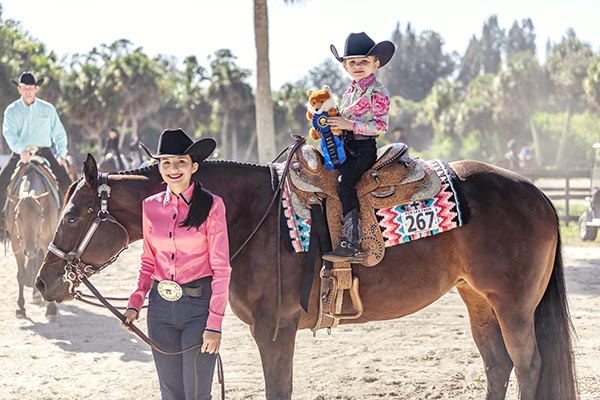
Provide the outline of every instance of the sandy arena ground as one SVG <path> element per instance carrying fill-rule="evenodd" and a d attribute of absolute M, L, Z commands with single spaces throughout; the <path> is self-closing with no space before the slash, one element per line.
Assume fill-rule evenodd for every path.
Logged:
<path fill-rule="evenodd" d="M 482 362 L 471 336 L 465 307 L 456 291 L 452 290 L 431 306 L 409 317 L 392 321 L 345 326 L 334 329 L 330 337 L 322 330 L 315 338 L 309 330 L 298 332 L 294 370 L 294 399 L 311 400 L 340 399 L 451 399 L 455 400 L 484 399 L 486 385 Z M 16 265 L 12 256 L 7 254 L 0 262 L 0 275 L 8 284 L 0 293 L 2 328 L 0 332 L 0 360 L 4 365 L 0 380 L 0 400 L 133 399 L 159 399 L 158 384 L 148 346 L 121 328 L 117 319 L 106 310 L 78 302 L 60 303 L 57 323 L 46 322 L 43 308 L 31 302 L 31 288 L 26 291 L 27 319 L 15 319 L 17 294 Z M 575 345 L 581 400 L 600 400 L 600 247 L 566 247 L 564 252 L 571 313 L 578 336 Z M 229 311 L 225 321 L 222 354 L 224 363 L 227 399 L 264 399 L 264 387 L 259 355 L 248 328 Z M 139 241 L 122 255 L 118 262 L 92 280 L 105 296 L 127 296 L 135 278 L 140 251 Z M 517 399 L 514 375 L 510 383 L 507 399 Z M 219 398 L 219 386 L 215 383 L 212 397 Z M 138 324 L 145 329 L 145 319 Z"/>

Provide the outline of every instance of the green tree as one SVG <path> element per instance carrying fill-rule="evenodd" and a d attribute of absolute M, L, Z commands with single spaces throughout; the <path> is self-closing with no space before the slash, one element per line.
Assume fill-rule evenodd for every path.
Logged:
<path fill-rule="evenodd" d="M 475 36 L 472 36 L 470 40 L 466 51 L 460 62 L 457 80 L 463 84 L 463 87 L 467 87 L 473 79 L 480 75 L 482 62 L 479 42 Z"/>
<path fill-rule="evenodd" d="M 336 96 L 341 97 L 343 93 L 348 86 L 349 82 L 343 73 L 339 62 L 328 59 L 310 70 L 308 73 L 308 80 L 310 88 L 320 88 L 324 85 L 328 85 Z"/>
<path fill-rule="evenodd" d="M 498 16 L 494 15 L 488 18 L 483 27 L 482 31 L 482 35 L 479 43 L 479 47 L 481 52 L 481 60 L 483 73 L 497 73 L 501 67 L 502 61 L 502 49 L 504 48 L 505 36 L 504 30 L 499 27 L 497 17 Z"/>
<path fill-rule="evenodd" d="M 442 79 L 437 81 L 429 95 L 425 101 L 425 108 L 434 129 L 435 136 L 456 138 L 455 125 L 459 105 L 463 97 L 463 93 L 462 85 L 458 82 L 454 82 L 448 79 Z"/>
<path fill-rule="evenodd" d="M 409 23 L 404 34 L 400 33 L 399 23 L 392 35 L 392 40 L 396 47 L 396 53 L 388 65 L 380 71 L 380 78 L 392 96 L 398 95 L 417 102 L 423 100 L 428 94 L 437 80 L 448 76 L 454 71 L 454 63 L 451 57 L 443 51 L 443 40 L 438 33 L 431 31 L 425 31 L 417 36 Z"/>
<path fill-rule="evenodd" d="M 399 96 L 395 96 L 390 100 L 392 101 L 389 122 L 389 129 L 383 139 L 388 142 L 402 142 L 406 143 L 411 147 L 411 151 L 421 152 L 430 145 L 433 138 L 433 128 L 425 107 L 425 102 L 415 102 L 403 98 Z"/>
<path fill-rule="evenodd" d="M 471 137 L 471 142 L 476 139 L 480 139 L 479 145 L 480 151 L 477 157 L 472 156 L 472 158 L 477 158 L 488 161 L 494 161 L 498 156 L 499 148 L 495 125 L 493 121 L 494 109 L 496 102 L 494 96 L 494 83 L 495 77 L 492 73 L 475 77 L 469 84 L 463 100 L 460 104 L 458 109 L 456 123 L 456 132 L 459 137 L 466 138 L 474 132 L 479 132 Z"/>
<path fill-rule="evenodd" d="M 89 53 L 84 55 L 76 54 L 71 58 L 69 71 L 63 84 L 63 102 L 65 106 L 65 111 L 68 116 L 67 120 L 71 151 L 79 152 L 101 152 L 100 146 L 103 132 L 107 129 L 111 113 L 115 112 L 106 101 L 112 91 L 112 87 L 106 85 L 102 78 L 102 64 L 100 55 L 94 49 Z"/>
<path fill-rule="evenodd" d="M 525 52 L 534 55 L 536 54 L 536 46 L 535 42 L 536 36 L 534 26 L 531 19 L 527 18 L 528 19 L 523 19 L 521 25 L 515 20 L 506 37 L 505 48 L 506 58 L 509 59 L 518 53 Z"/>
<path fill-rule="evenodd" d="M 279 145 L 283 146 L 285 141 L 289 142 L 289 134 L 297 134 L 306 136 L 311 124 L 306 117 L 306 104 L 308 99 L 307 92 L 308 88 L 317 85 L 309 85 L 305 80 L 301 80 L 294 83 L 286 83 L 276 92 L 276 115 L 280 118 L 276 118 L 276 125 L 278 132 L 284 133 L 279 138 L 280 142 Z"/>
<path fill-rule="evenodd" d="M 514 139 L 522 145 L 533 143 L 537 154 L 540 154 L 540 141 L 532 120 L 539 100 L 543 78 L 543 71 L 536 58 L 532 53 L 522 52 L 514 55 L 496 76 L 495 83 L 495 106 L 494 119 L 498 128 L 499 138 L 504 145 L 509 139 Z"/>
<path fill-rule="evenodd" d="M 251 129 L 244 129 L 245 137 L 238 137 L 238 133 L 243 130 L 238 129 L 243 115 L 246 115 L 253 105 L 252 89 L 246 81 L 250 75 L 250 71 L 239 67 L 235 62 L 236 58 L 227 48 L 215 51 L 214 57 L 210 57 L 210 85 L 208 91 L 209 98 L 213 101 L 215 113 L 220 126 L 221 138 L 220 144 L 221 156 L 228 159 L 238 159 L 237 151 L 242 144 L 246 148 L 254 148 L 256 144 Z"/>
<path fill-rule="evenodd" d="M 160 68 L 159 58 L 151 60 L 141 47 L 132 49 L 132 44 L 127 40 L 118 40 L 110 45 L 101 47 L 101 52 L 106 66 L 103 70 L 102 81 L 114 89 L 110 101 L 116 105 L 119 112 L 118 119 L 124 131 L 129 128 L 132 136 L 138 136 L 138 126 L 141 120 L 157 111 L 164 96 L 164 89 L 160 82 L 163 72 Z"/>
<path fill-rule="evenodd" d="M 588 68 L 587 73 L 583 86 L 589 102 L 598 111 L 600 111 L 600 56 L 596 55 L 593 59 Z"/>
<path fill-rule="evenodd" d="M 583 81 L 586 77 L 588 68 L 591 63 L 593 57 L 593 53 L 590 45 L 581 41 L 577 36 L 573 29 L 569 29 L 560 42 L 549 49 L 545 66 L 550 79 L 553 84 L 559 99 L 561 99 L 566 110 L 566 117 L 562 133 L 560 139 L 556 156 L 556 165 L 562 165 L 566 162 L 565 155 L 568 138 L 570 121 L 574 106 L 583 99 Z"/>

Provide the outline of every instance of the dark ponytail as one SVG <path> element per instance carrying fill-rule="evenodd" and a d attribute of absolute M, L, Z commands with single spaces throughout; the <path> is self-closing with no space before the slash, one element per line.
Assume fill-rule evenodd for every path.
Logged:
<path fill-rule="evenodd" d="M 199 181 L 195 181 L 195 185 L 191 200 L 190 208 L 186 219 L 181 223 L 181 227 L 193 227 L 197 229 L 206 221 L 213 203 L 213 197 L 211 193 L 203 188 L 201 183 Z"/>

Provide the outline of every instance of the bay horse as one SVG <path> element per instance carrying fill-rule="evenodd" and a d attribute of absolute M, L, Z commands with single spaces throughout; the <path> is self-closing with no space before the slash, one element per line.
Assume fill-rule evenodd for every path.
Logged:
<path fill-rule="evenodd" d="M 60 203 L 57 184 L 51 175 L 46 161 L 38 156 L 32 156 L 31 162 L 17 165 L 16 172 L 7 189 L 6 224 L 12 248 L 17 264 L 17 278 L 19 289 L 16 314 L 17 318 L 26 318 L 24 291 L 25 286 L 33 288 L 33 301 L 43 301 L 40 293 L 34 286 L 36 276 L 44 258 L 47 248 L 53 237 L 58 222 Z M 57 308 L 55 302 L 51 302 L 46 305 L 46 317 L 51 322 L 56 320 Z"/>
<path fill-rule="evenodd" d="M 352 266 L 354 274 L 360 278 L 360 291 L 365 312 L 358 318 L 344 320 L 340 323 L 360 323 L 393 319 L 412 314 L 430 304 L 455 287 L 467 306 L 472 334 L 483 360 L 487 381 L 487 400 L 505 399 L 510 373 L 514 369 L 522 400 L 575 400 L 577 395 L 574 361 L 571 341 L 572 327 L 567 302 L 557 213 L 548 198 L 528 180 L 509 171 L 476 161 L 450 162 L 459 179 L 457 183 L 468 205 L 470 217 L 467 225 L 438 235 L 387 248 L 385 258 L 375 267 Z M 314 262 L 315 275 L 307 314 L 300 306 L 304 266 L 308 253 L 280 252 L 281 270 L 277 271 L 277 249 L 284 246 L 287 237 L 278 237 L 278 214 L 276 206 L 265 214 L 273 194 L 271 174 L 268 166 L 228 161 L 204 161 L 197 176 L 207 188 L 225 200 L 231 250 L 242 249 L 232 261 L 230 305 L 236 316 L 249 326 L 261 356 L 267 399 L 290 399 L 292 395 L 292 376 L 295 339 L 298 330 L 314 327 L 318 317 L 318 273 L 321 262 Z M 129 243 L 142 239 L 141 205 L 145 197 L 165 189 L 156 166 L 117 174 L 99 175 L 95 159 L 88 154 L 81 179 L 70 187 L 60 223 L 53 240 L 54 251 L 47 253 L 36 282 L 45 299 L 61 302 L 73 299 L 77 274 L 89 276 L 103 267 Z M 267 217 L 247 245 L 243 245 L 261 219 Z"/>
<path fill-rule="evenodd" d="M 101 158 L 98 164 L 98 169 L 100 172 L 104 172 L 108 173 L 115 172 L 127 169 L 129 167 L 124 155 L 111 152 L 109 152 Z"/>

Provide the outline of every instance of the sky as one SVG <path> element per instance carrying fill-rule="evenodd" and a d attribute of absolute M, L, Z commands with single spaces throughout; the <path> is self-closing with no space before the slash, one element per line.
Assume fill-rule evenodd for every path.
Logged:
<path fill-rule="evenodd" d="M 389 39 L 397 24 L 403 32 L 409 22 L 417 33 L 428 30 L 438 32 L 445 41 L 444 51 L 463 54 L 472 35 L 480 37 L 484 22 L 492 15 L 497 15 L 500 27 L 508 31 L 513 22 L 531 17 L 537 36 L 537 46 L 542 58 L 547 40 L 558 43 L 569 28 L 573 28 L 580 39 L 591 44 L 595 52 L 600 51 L 600 0 L 423 0 L 419 1 L 393 0 L 297 0 L 293 2 L 281 0 L 268 0 L 271 74 L 272 87 L 276 90 L 286 82 L 293 82 L 307 75 L 308 71 L 328 59 L 334 60 L 328 46 L 333 43 L 342 54 L 345 40 L 350 32 L 365 32 L 376 42 Z M 87 53 L 94 47 L 121 39 L 127 39 L 150 55 L 162 54 L 176 57 L 180 62 L 188 55 L 196 55 L 201 65 L 208 67 L 208 57 L 221 48 L 231 49 L 239 66 L 254 71 L 256 60 L 253 21 L 253 2 L 249 0 L 176 0 L 162 1 L 128 0 L 0 0 L 3 7 L 3 19 L 13 19 L 21 22 L 21 27 L 61 57 L 79 53 Z"/>

